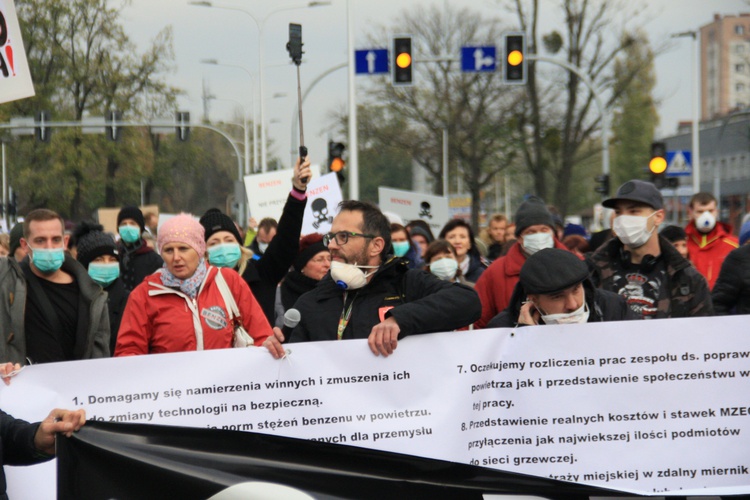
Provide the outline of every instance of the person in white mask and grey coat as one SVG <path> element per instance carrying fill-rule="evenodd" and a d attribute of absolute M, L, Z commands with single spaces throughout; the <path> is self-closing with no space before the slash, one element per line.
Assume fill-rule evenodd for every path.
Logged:
<path fill-rule="evenodd" d="M 597 287 L 614 292 L 626 298 L 631 309 L 645 319 L 704 316 L 711 316 L 714 312 L 711 297 L 706 279 L 664 238 L 657 233 L 665 218 L 662 195 L 652 183 L 639 180 L 631 180 L 620 186 L 615 197 L 605 200 L 602 206 L 614 209 L 613 232 L 617 235 L 590 257 L 590 267 L 593 271 L 592 280 Z"/>
<path fill-rule="evenodd" d="M 629 320 L 640 318 L 628 305 L 624 297 L 609 291 L 594 288 L 589 278 L 589 267 L 574 254 L 560 249 L 550 248 L 538 251 L 528 258 L 521 269 L 519 282 L 516 284 L 510 305 L 488 323 L 487 328 L 539 325 L 572 324 L 592 322 Z"/>

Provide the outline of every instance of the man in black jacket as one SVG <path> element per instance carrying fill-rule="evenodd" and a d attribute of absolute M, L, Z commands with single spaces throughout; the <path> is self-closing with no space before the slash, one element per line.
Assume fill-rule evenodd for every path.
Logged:
<path fill-rule="evenodd" d="M 613 222 L 613 231 L 617 236 L 600 247 L 590 258 L 590 266 L 593 272 L 592 279 L 595 286 L 624 296 L 631 308 L 645 319 L 709 316 L 713 314 L 713 306 L 707 280 L 679 254 L 672 244 L 658 234 L 658 228 L 664 220 L 663 199 L 658 189 L 651 183 L 639 180 L 631 180 L 620 186 L 615 197 L 605 200 L 603 206 L 614 209 L 616 216 Z"/>
<path fill-rule="evenodd" d="M 390 256 L 390 224 L 380 210 L 372 204 L 352 200 L 341 203 L 330 233 L 324 237 L 332 256 L 331 271 L 314 290 L 301 296 L 294 306 L 301 313 L 301 321 L 291 333 L 290 342 L 355 339 L 366 339 L 373 354 L 386 356 L 392 354 L 399 340 L 408 335 L 452 330 L 466 326 L 477 320 L 482 312 L 478 296 L 470 287 L 441 280 L 421 270 L 409 270 L 404 260 Z M 277 327 L 265 345 L 276 359 L 284 356 L 283 335 Z"/>
<path fill-rule="evenodd" d="M 712 297 L 715 309 L 716 315 L 741 314 L 750 314 L 750 242 L 729 253 L 722 265 L 720 273 L 712 292 Z"/>
<path fill-rule="evenodd" d="M 614 293 L 594 288 L 589 278 L 588 266 L 572 253 L 559 249 L 551 248 L 541 250 L 529 257 L 521 268 L 519 281 L 515 287 L 509 306 L 490 321 L 486 328 L 510 327 L 531 325 L 577 323 L 639 319 L 638 315 L 629 308 L 625 298 Z"/>

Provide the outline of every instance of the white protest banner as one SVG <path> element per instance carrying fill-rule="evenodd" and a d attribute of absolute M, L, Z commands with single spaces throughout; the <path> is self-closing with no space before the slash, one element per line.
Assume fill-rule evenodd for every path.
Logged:
<path fill-rule="evenodd" d="M 35 95 L 33 84 L 28 65 L 16 12 L 13 0 L 0 0 L 0 103 L 21 99 Z"/>
<path fill-rule="evenodd" d="M 259 222 L 262 218 L 270 217 L 278 220 L 281 214 L 292 186 L 293 169 L 287 169 L 244 176 L 245 187 L 250 215 Z M 313 176 L 310 182 L 315 182 L 319 176 L 320 165 L 311 165 Z"/>
<path fill-rule="evenodd" d="M 330 232 L 333 218 L 337 212 L 337 206 L 343 199 L 337 175 L 336 173 L 332 172 L 316 178 L 309 183 L 306 191 L 308 200 L 304 216 L 301 234 L 304 235 L 312 233 L 317 233 L 324 234 Z"/>
<path fill-rule="evenodd" d="M 445 197 L 430 195 L 383 187 L 378 188 L 380 210 L 387 212 L 393 212 L 400 216 L 407 225 L 411 220 L 421 219 L 428 223 L 433 233 L 438 234 L 442 228 L 450 219 L 448 201 Z"/>
<path fill-rule="evenodd" d="M 723 317 L 549 326 L 442 333 L 409 337 L 400 341 L 395 354 L 387 358 L 373 356 L 364 340 L 291 344 L 289 360 L 274 361 L 263 348 L 234 349 L 38 365 L 25 368 L 8 387 L 0 386 L 0 407 L 17 417 L 39 421 L 54 407 L 85 408 L 89 418 L 110 421 L 221 428 L 269 433 L 428 457 L 641 493 L 702 494 L 750 493 L 750 404 L 750 353 L 747 349 L 746 317 Z M 36 488 L 42 481 L 26 482 Z"/>

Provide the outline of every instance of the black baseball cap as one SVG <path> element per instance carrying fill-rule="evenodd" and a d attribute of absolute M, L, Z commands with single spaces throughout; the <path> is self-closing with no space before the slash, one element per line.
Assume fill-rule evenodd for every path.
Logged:
<path fill-rule="evenodd" d="M 663 209 L 663 198 L 660 192 L 655 185 L 649 182 L 640 180 L 632 180 L 623 184 L 619 187 L 615 196 L 602 202 L 603 206 L 609 208 L 615 208 L 616 203 L 620 201 L 632 201 L 645 204 L 657 210 Z"/>

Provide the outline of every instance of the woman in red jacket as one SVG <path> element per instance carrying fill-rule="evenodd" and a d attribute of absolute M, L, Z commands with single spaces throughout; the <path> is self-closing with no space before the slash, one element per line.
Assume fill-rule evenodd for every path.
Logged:
<path fill-rule="evenodd" d="M 224 279 L 239 310 L 242 324 L 253 339 L 255 346 L 260 346 L 271 333 L 270 325 L 245 281 L 233 270 L 216 268 L 207 264 L 204 259 L 205 251 L 204 230 L 198 221 L 187 214 L 181 214 L 165 222 L 158 233 L 157 245 L 165 262 L 164 267 L 148 277 L 131 292 L 122 320 L 117 340 L 115 356 L 133 355 L 227 348 L 233 346 L 234 330 L 229 311 L 217 282 L 217 272 Z"/>

